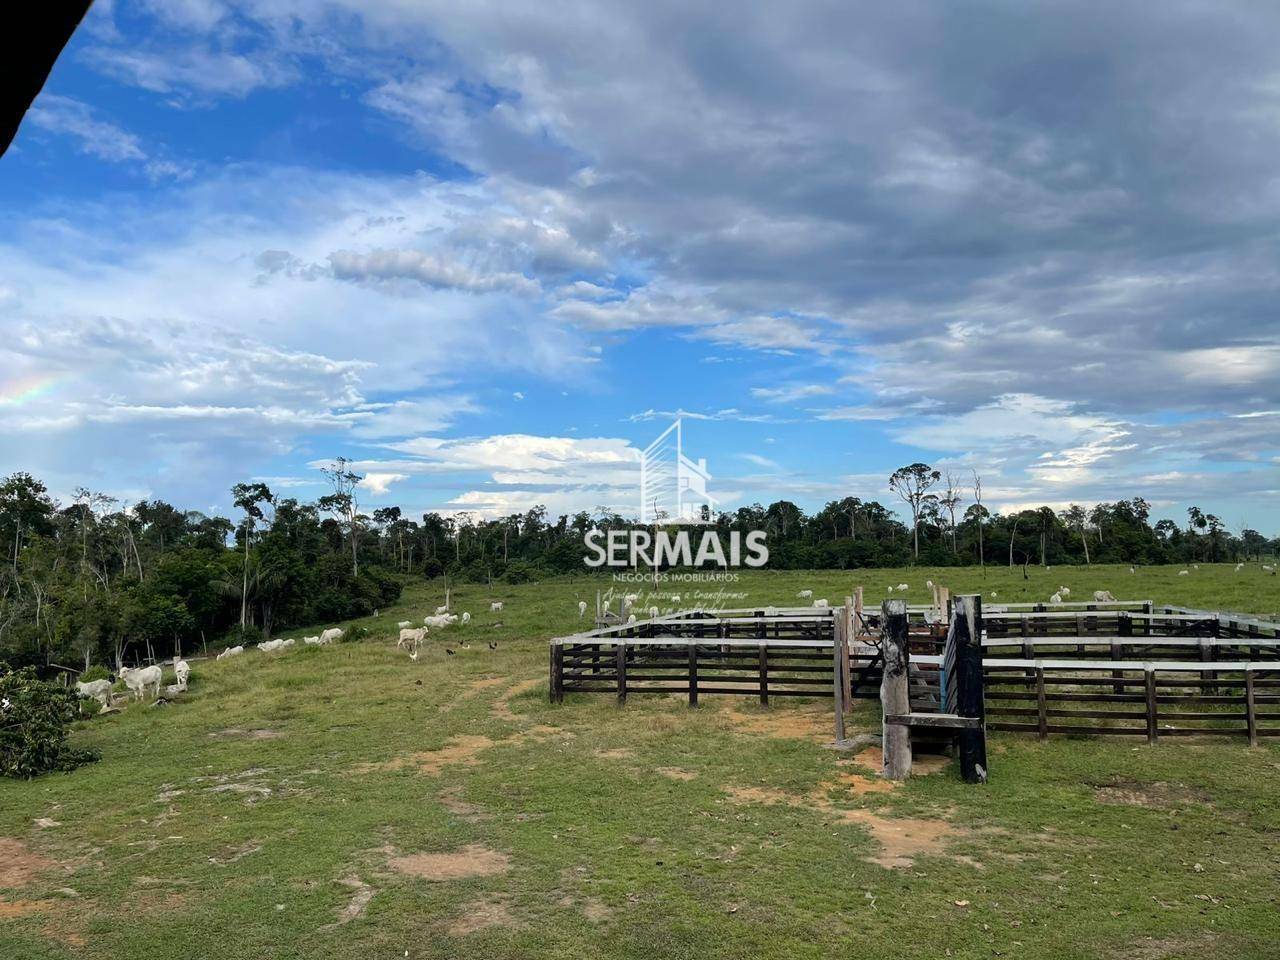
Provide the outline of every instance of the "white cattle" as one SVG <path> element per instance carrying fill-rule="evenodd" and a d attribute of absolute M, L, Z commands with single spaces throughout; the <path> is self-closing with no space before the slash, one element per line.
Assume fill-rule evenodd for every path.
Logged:
<path fill-rule="evenodd" d="M 77 695 L 83 698 L 97 700 L 104 708 L 109 704 L 112 681 L 104 679 L 85 682 L 76 682 Z"/>
<path fill-rule="evenodd" d="M 1239 572 L 1243 569 L 1244 565 L 1243 563 L 1237 563 L 1235 566 L 1235 572 Z"/>
<path fill-rule="evenodd" d="M 1093 592 L 1093 598 L 1095 602 L 1115 602 L 1115 598 L 1110 591 L 1100 590 Z"/>
<path fill-rule="evenodd" d="M 327 644 L 336 642 L 344 636 L 344 629 L 335 627 L 323 630 L 319 637 L 319 644 Z"/>
<path fill-rule="evenodd" d="M 258 644 L 257 647 L 261 652 L 266 653 L 273 652 L 281 648 L 282 640 L 278 639 L 271 639 L 273 640 L 264 641 Z"/>
<path fill-rule="evenodd" d="M 412 621 L 407 620 L 398 622 L 397 627 L 402 630 L 408 628 L 412 626 Z"/>
<path fill-rule="evenodd" d="M 1178 571 L 1178 576 L 1185 576 L 1189 575 L 1190 571 L 1186 569 Z"/>
<path fill-rule="evenodd" d="M 1069 597 L 1071 592 L 1069 588 L 1065 586 L 1061 586 L 1058 591 L 1064 598 Z"/>
<path fill-rule="evenodd" d="M 993 600 L 994 599 L 998 597 L 998 592 L 994 590 L 990 592 L 990 596 Z"/>
<path fill-rule="evenodd" d="M 672 603 L 681 603 L 681 595 L 677 594 L 672 594 L 671 599 Z"/>
<path fill-rule="evenodd" d="M 894 592 L 895 588 L 894 586 L 890 585 L 887 588 L 887 592 L 891 594 Z"/>
<path fill-rule="evenodd" d="M 445 614 L 449 612 L 449 608 L 447 604 L 446 605 L 438 606 L 435 610 L 435 615 L 440 615 Z"/>
<path fill-rule="evenodd" d="M 812 598 L 814 592 L 810 589 L 798 591 L 797 597 L 803 599 L 807 599 Z"/>
<path fill-rule="evenodd" d="M 153 698 L 158 698 L 162 677 L 162 671 L 160 667 L 155 665 L 142 668 L 121 667 L 119 674 L 121 679 L 138 700 L 142 700 L 148 687 L 153 688 Z"/>
<path fill-rule="evenodd" d="M 219 660 L 230 657 L 239 655 L 244 652 L 244 647 L 241 645 L 237 645 L 226 649 L 217 655 L 216 659 Z"/>
<path fill-rule="evenodd" d="M 499 612 L 503 610 L 503 601 L 493 601 L 490 605 L 491 612 Z"/>
<path fill-rule="evenodd" d="M 656 619 L 659 615 L 659 608 L 655 606 L 651 606 L 648 611 L 649 617 L 651 619 Z"/>
<path fill-rule="evenodd" d="M 1049 599 L 1049 603 L 1058 604 L 1063 603 L 1061 593 L 1053 593 Z"/>
<path fill-rule="evenodd" d="M 399 632 L 399 636 L 397 644 L 397 648 L 409 649 L 421 643 L 425 638 L 428 632 L 428 628 L 424 626 L 416 629 L 410 628 L 401 628 Z"/>
<path fill-rule="evenodd" d="M 899 583 L 897 586 L 897 590 L 900 592 L 905 592 L 910 589 L 908 584 L 904 583 Z"/>
<path fill-rule="evenodd" d="M 182 690 L 186 690 L 191 671 L 190 665 L 185 660 L 177 659 L 174 664 L 174 671 L 177 684 Z"/>
<path fill-rule="evenodd" d="M 279 649 L 283 650 L 288 649 L 295 645 L 295 638 L 288 638 L 281 641 Z"/>
<path fill-rule="evenodd" d="M 321 643 L 321 640 L 319 636 L 304 636 L 303 639 L 304 644 L 309 645 L 317 645 Z"/>
<path fill-rule="evenodd" d="M 456 615 L 448 614 L 442 614 L 424 617 L 424 625 L 428 627 L 439 629 L 452 625 L 458 619 Z"/>
<path fill-rule="evenodd" d="M 463 624 L 468 624 L 471 620 L 471 613 L 464 611 L 461 616 L 460 622 Z"/>
<path fill-rule="evenodd" d="M 627 621 L 628 624 L 633 624 L 637 622 L 637 618 L 635 614 L 630 614 Z"/>
<path fill-rule="evenodd" d="M 579 618 L 582 619 L 585 615 L 588 606 L 586 601 L 578 601 L 578 608 Z"/>
<path fill-rule="evenodd" d="M 813 606 L 816 608 L 828 608 L 829 606 L 828 600 L 824 598 L 820 599 L 815 599 L 813 602 Z"/>

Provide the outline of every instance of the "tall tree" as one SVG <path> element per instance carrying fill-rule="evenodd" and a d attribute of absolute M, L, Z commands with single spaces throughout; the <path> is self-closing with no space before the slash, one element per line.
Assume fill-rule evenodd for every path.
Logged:
<path fill-rule="evenodd" d="M 924 463 L 918 462 L 898 468 L 889 478 L 889 488 L 899 496 L 909 507 L 912 515 L 913 551 L 915 559 L 919 559 L 919 521 L 925 501 L 936 499 L 928 490 L 941 479 L 941 473 Z"/>
<path fill-rule="evenodd" d="M 330 512 L 348 527 L 351 548 L 353 576 L 359 574 L 358 546 L 359 512 L 356 490 L 363 477 L 350 470 L 350 461 L 345 457 L 337 457 L 330 466 L 322 469 L 322 473 L 326 476 L 334 490 L 333 494 L 321 498 L 319 502 L 320 508 Z"/>
<path fill-rule="evenodd" d="M 245 514 L 243 522 L 244 556 L 242 578 L 240 628 L 243 633 L 247 624 L 247 608 L 250 561 L 250 544 L 255 521 L 264 519 L 265 515 L 262 506 L 272 501 L 273 497 L 271 491 L 265 483 L 257 482 L 235 484 L 231 489 L 234 505 L 242 510 Z"/>

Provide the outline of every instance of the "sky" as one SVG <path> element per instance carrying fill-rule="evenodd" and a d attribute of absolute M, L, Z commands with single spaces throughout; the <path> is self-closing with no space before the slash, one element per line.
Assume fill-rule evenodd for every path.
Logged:
<path fill-rule="evenodd" d="M 682 413 L 686 454 L 706 459 L 722 507 L 787 498 L 810 510 L 847 494 L 894 504 L 886 479 L 895 467 L 922 460 L 966 479 L 977 470 L 989 509 L 1146 497 L 1157 515 L 1181 519 L 1192 502 L 1240 527 L 1280 532 L 1280 6 L 1226 1 L 1099 4 L 1056 2 L 733 4 L 381 0 L 97 0 L 0 163 L 0 471 L 30 470 L 65 500 L 79 487 L 228 513 L 233 482 L 264 479 L 277 494 L 312 499 L 328 490 L 319 466 L 345 455 L 362 475 L 361 505 L 495 517 L 543 504 L 552 515 L 599 507 L 638 512 L 638 452 Z"/>

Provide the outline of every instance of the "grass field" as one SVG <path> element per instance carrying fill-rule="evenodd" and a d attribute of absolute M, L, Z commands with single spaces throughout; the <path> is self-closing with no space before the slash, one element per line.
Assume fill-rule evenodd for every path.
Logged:
<path fill-rule="evenodd" d="M 166 706 L 136 706 L 82 723 L 75 742 L 100 748 L 102 760 L 71 774 L 0 784 L 0 958 L 180 958 L 723 958 L 778 957 L 1275 958 L 1280 927 L 1280 749 L 1209 740 L 1136 746 L 1129 741 L 992 737 L 992 782 L 966 787 L 947 766 L 895 788 L 874 775 L 875 754 L 852 757 L 826 749 L 831 719 L 822 703 L 786 703 L 764 711 L 747 700 L 708 698 L 696 711 L 674 698 L 636 697 L 621 711 L 606 697 L 571 696 L 554 706 L 546 699 L 546 638 L 579 629 L 575 604 L 608 583 L 582 579 L 516 587 L 454 589 L 454 610 L 471 610 L 474 623 L 437 634 L 416 664 L 390 642 L 396 620 L 417 619 L 443 601 L 443 584 L 417 584 L 375 621 L 369 641 L 195 664 L 191 692 Z M 785 603 L 804 587 L 835 602 L 861 582 L 871 603 L 902 580 L 922 602 L 925 579 L 1009 601 L 1046 599 L 1056 587 L 1266 614 L 1280 609 L 1280 578 L 1206 565 L 1184 578 L 1169 569 L 1067 568 L 1044 570 L 964 569 L 748 574 L 725 606 Z M 879 730 L 876 706 L 862 703 L 852 729 Z M 670 585 L 689 606 L 699 587 Z M 502 597 L 507 609 L 490 614 L 489 597 Z"/>

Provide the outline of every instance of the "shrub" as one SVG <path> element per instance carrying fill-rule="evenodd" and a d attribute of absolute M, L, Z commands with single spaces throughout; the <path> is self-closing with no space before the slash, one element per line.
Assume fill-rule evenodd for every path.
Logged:
<path fill-rule="evenodd" d="M 69 727 L 79 714 L 78 699 L 74 693 L 49 682 L 40 680 L 33 667 L 14 669 L 0 661 L 0 776 L 30 778 L 55 770 L 70 770 L 97 757 L 94 753 L 69 747 L 66 742 Z"/>
<path fill-rule="evenodd" d="M 88 683 L 95 680 L 104 679 L 111 680 L 112 676 L 109 670 L 104 665 L 95 664 L 86 669 L 78 678 L 79 681 Z"/>

